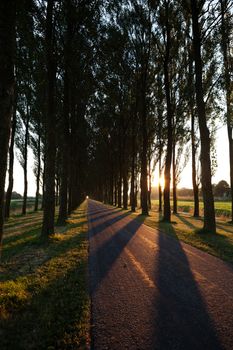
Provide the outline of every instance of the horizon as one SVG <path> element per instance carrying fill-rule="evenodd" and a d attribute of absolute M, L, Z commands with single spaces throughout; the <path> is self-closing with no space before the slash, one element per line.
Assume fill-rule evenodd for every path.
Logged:
<path fill-rule="evenodd" d="M 217 167 L 216 172 L 212 178 L 212 184 L 217 184 L 219 181 L 224 180 L 229 184 L 230 175 L 229 164 L 229 154 L 227 132 L 227 128 L 224 123 L 221 127 L 219 124 L 219 128 L 216 132 L 216 141 L 215 145 L 217 156 Z M 33 171 L 33 167 L 34 161 L 31 148 L 29 148 L 28 151 L 28 197 L 34 197 L 36 190 L 36 184 L 35 177 Z M 18 174 L 14 176 L 14 182 L 13 191 L 23 195 L 23 190 L 24 186 L 23 181 L 23 170 L 17 158 L 17 150 L 15 150 L 15 155 L 14 174 Z M 192 177 L 191 160 L 190 158 L 187 165 L 184 169 L 181 176 L 181 180 L 177 187 L 179 189 L 185 188 L 192 189 Z M 159 182 L 157 166 L 152 176 L 153 187 L 157 187 L 153 185 Z M 6 189 L 9 182 L 6 181 Z M 225 156 L 222 155 L 225 154 Z"/>

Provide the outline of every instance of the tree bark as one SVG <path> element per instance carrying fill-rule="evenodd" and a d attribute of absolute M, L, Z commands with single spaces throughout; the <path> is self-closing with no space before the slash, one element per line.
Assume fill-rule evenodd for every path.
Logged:
<path fill-rule="evenodd" d="M 170 197 L 170 187 L 171 173 L 172 151 L 172 145 L 173 143 L 172 138 L 173 138 L 172 123 L 173 117 L 171 101 L 170 84 L 169 70 L 170 54 L 170 43 L 171 37 L 169 19 L 169 5 L 167 1 L 165 2 L 166 18 L 166 50 L 164 62 L 164 75 L 165 91 L 167 110 L 167 147 L 165 165 L 164 177 L 165 181 L 164 192 L 164 207 L 163 220 L 169 222 L 170 222 L 171 218 Z"/>
<path fill-rule="evenodd" d="M 196 151 L 195 132 L 195 118 L 193 108 L 191 108 L 191 139 L 192 159 L 192 182 L 193 186 L 194 206 L 194 211 L 193 216 L 195 217 L 199 217 L 199 190 L 197 182 L 196 165 Z"/>
<path fill-rule="evenodd" d="M 117 181 L 116 174 L 114 174 L 114 205 L 117 206 Z"/>
<path fill-rule="evenodd" d="M 41 166 L 41 138 L 39 133 L 38 144 L 38 151 L 37 149 L 38 161 L 37 171 L 36 182 L 36 189 L 35 204 L 34 211 L 38 211 L 39 196 L 40 184 Z"/>
<path fill-rule="evenodd" d="M 135 212 L 136 208 L 135 197 L 135 136 L 136 138 L 135 131 L 135 118 L 133 118 L 132 121 L 132 152 L 131 173 L 131 178 L 130 189 L 130 193 L 131 211 L 134 212 Z"/>
<path fill-rule="evenodd" d="M 229 153 L 230 175 L 231 199 L 231 220 L 233 223 L 233 141 L 232 134 L 233 130 L 232 125 L 232 112 L 233 108 L 231 95 L 232 93 L 230 73 L 229 54 L 228 56 L 229 49 L 228 45 L 229 37 L 229 33 L 227 29 L 227 24 L 225 19 L 225 15 L 227 7 L 228 1 L 226 0 L 221 0 L 221 21 L 222 43 L 222 51 L 224 63 L 224 78 L 226 97 L 226 109 L 227 123 L 227 127 L 229 146 Z"/>
<path fill-rule="evenodd" d="M 42 229 L 41 235 L 46 238 L 50 235 L 54 233 L 54 225 L 55 203 L 55 169 L 56 147 L 55 129 L 56 121 L 54 107 L 54 99 L 55 77 L 56 71 L 54 59 L 53 48 L 53 12 L 54 0 L 48 0 L 47 3 L 46 30 L 46 54 L 47 76 L 47 113 L 45 127 L 46 131 L 45 150 L 46 155 L 45 162 L 45 181 L 44 204 L 44 211 Z"/>
<path fill-rule="evenodd" d="M 197 111 L 199 124 L 201 144 L 201 179 L 203 196 L 204 210 L 204 230 L 216 233 L 216 226 L 215 217 L 214 202 L 211 179 L 211 170 L 210 147 L 210 137 L 208 127 L 207 128 L 206 109 L 204 100 L 203 83 L 203 79 L 202 74 L 203 64 L 201 54 L 201 38 L 199 18 L 200 10 L 198 5 L 197 0 L 191 0 L 192 18 L 193 42 L 194 53 L 195 71 L 195 85 L 196 95 Z"/>
<path fill-rule="evenodd" d="M 162 212 L 162 188 L 161 184 L 162 170 L 162 164 L 161 166 L 162 158 L 161 160 L 162 156 L 161 146 L 160 144 L 159 157 L 159 182 L 158 186 L 159 198 L 159 212 Z"/>
<path fill-rule="evenodd" d="M 173 140 L 173 149 L 172 162 L 173 174 L 172 172 L 173 178 L 173 213 L 176 214 L 177 214 L 177 189 L 176 172 L 176 154 L 175 147 L 175 143 Z"/>
<path fill-rule="evenodd" d="M 123 179 L 123 209 L 126 210 L 128 209 L 128 179 L 127 172 L 125 169 Z"/>
<path fill-rule="evenodd" d="M 28 186 L 27 173 L 28 155 L 28 151 L 29 133 L 29 109 L 27 104 L 27 112 L 25 130 L 24 151 L 23 157 L 24 159 L 23 169 L 24 175 L 24 187 L 23 202 L 22 211 L 22 215 L 24 215 L 26 214 L 27 206 L 27 198 Z"/>
<path fill-rule="evenodd" d="M 44 154 L 44 159 L 43 161 L 44 165 L 43 169 L 42 184 L 42 197 L 41 206 L 41 210 L 45 209 L 44 208 L 44 201 L 45 185 L 45 160 L 46 156 Z"/>
<path fill-rule="evenodd" d="M 14 102 L 14 110 L 12 118 L 11 129 L 11 137 L 9 151 L 9 160 L 8 179 L 8 186 L 6 194 L 5 209 L 5 219 L 8 219 L 10 215 L 10 206 L 12 193 L 14 180 L 13 176 L 14 164 L 14 146 L 15 142 L 16 122 L 16 99 Z"/>
<path fill-rule="evenodd" d="M 188 75 L 189 73 L 188 81 L 190 89 L 189 107 L 191 119 L 191 146 L 192 175 L 193 192 L 194 202 L 194 209 L 193 216 L 195 217 L 199 217 L 199 190 L 197 181 L 196 160 L 196 153 L 197 147 L 196 148 L 195 126 L 195 118 L 194 105 L 193 96 L 195 93 L 193 85 L 194 85 L 193 76 L 193 57 L 192 46 L 190 43 L 189 50 L 189 70 Z"/>
<path fill-rule="evenodd" d="M 118 145 L 119 149 L 118 166 L 118 191 L 117 189 L 118 196 L 117 194 L 118 200 L 118 208 L 121 208 L 122 206 L 122 127 L 123 119 L 121 114 L 120 117 L 120 122 L 118 128 Z"/>
<path fill-rule="evenodd" d="M 143 75 L 141 85 L 142 83 L 141 90 L 140 111 L 141 116 L 142 138 L 141 164 L 141 207 L 142 215 L 146 215 L 147 216 L 149 214 L 148 209 L 148 189 L 147 168 L 147 158 L 148 144 L 147 123 L 147 119 L 146 98 L 146 72 L 144 72 Z"/>
<path fill-rule="evenodd" d="M 0 1 L 0 48 L 1 46 L 0 55 L 0 127 L 0 250 L 2 246 L 3 231 L 4 213 L 5 180 L 7 165 L 7 159 L 10 131 L 14 100 L 14 63 L 15 41 L 15 1 L 10 0 L 8 1 Z"/>
<path fill-rule="evenodd" d="M 151 170 L 151 157 L 148 162 L 148 180 L 149 184 L 148 185 L 148 209 L 151 210 L 151 192 L 152 188 L 151 177 L 152 179 Z"/>

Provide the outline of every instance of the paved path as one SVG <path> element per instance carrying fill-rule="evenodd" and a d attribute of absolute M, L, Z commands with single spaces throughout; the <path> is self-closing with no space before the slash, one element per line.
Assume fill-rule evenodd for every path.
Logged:
<path fill-rule="evenodd" d="M 125 212 L 105 206 L 89 199 L 88 204 L 90 250 L 89 262 L 90 286 L 92 300 L 92 331 L 93 349 L 97 350 L 150 349 L 170 350 L 177 349 L 192 350 L 233 349 L 233 268 L 220 260 L 203 252 L 142 224 Z"/>

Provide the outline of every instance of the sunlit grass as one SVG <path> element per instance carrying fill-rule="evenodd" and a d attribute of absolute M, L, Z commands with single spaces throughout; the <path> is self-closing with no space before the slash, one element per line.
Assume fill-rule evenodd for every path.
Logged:
<path fill-rule="evenodd" d="M 38 226 L 33 230 L 33 217 L 31 223 L 32 229 L 25 232 L 16 230 L 14 235 L 11 228 L 7 229 L 5 239 L 3 251 L 3 261 L 1 265 L 0 290 L 0 324 L 1 332 L 0 349 L 74 349 L 85 348 L 89 342 L 89 316 L 90 305 L 87 287 L 87 262 L 88 252 L 87 229 L 86 202 L 84 202 L 68 221 L 67 226 L 62 228 L 57 227 L 55 235 L 46 243 L 39 238 L 40 228 L 38 221 L 40 214 L 33 216 Z"/>
<path fill-rule="evenodd" d="M 203 218 L 195 218 L 188 214 L 180 213 L 176 215 L 172 215 L 171 223 L 161 222 L 162 214 L 157 211 L 154 207 L 150 212 L 150 216 L 146 217 L 141 215 L 139 210 L 132 215 L 136 216 L 147 225 L 160 230 L 179 240 L 192 245 L 200 249 L 227 261 L 233 263 L 233 225 L 229 224 L 224 220 L 217 219 L 217 234 L 207 233 L 200 233 L 200 230 L 203 226 Z"/>
<path fill-rule="evenodd" d="M 216 216 L 224 218 L 228 220 L 231 214 L 231 202 L 227 201 L 215 201 L 215 208 Z M 194 203 L 192 200 L 188 200 L 182 199 L 183 200 L 178 200 L 178 210 L 184 212 L 189 213 L 191 214 L 194 208 Z M 152 200 L 152 208 L 157 209 L 159 204 L 159 202 L 156 198 L 156 200 Z M 199 205 L 201 213 L 203 212 L 203 202 L 201 201 L 200 200 Z M 171 200 L 171 207 L 173 203 Z"/>

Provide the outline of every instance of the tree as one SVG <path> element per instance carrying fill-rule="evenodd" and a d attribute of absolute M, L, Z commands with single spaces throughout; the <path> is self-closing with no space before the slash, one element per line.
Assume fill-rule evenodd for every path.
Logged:
<path fill-rule="evenodd" d="M 226 0 L 220 0 L 221 22 L 221 44 L 223 59 L 223 69 L 224 85 L 226 100 L 226 115 L 228 136 L 229 146 L 229 155 L 230 173 L 231 195 L 231 216 L 233 221 L 233 135 L 232 137 L 233 127 L 232 123 L 233 117 L 233 109 L 232 88 L 233 86 L 231 76 L 231 72 L 233 67 L 232 62 L 232 58 L 230 54 L 230 36 L 232 35 L 233 27 L 232 16 L 230 12 L 230 8 L 231 6 L 230 1 Z"/>
<path fill-rule="evenodd" d="M 201 12 L 203 8 L 204 3 L 196 0 L 191 0 L 192 25 L 193 35 L 193 51 L 195 66 L 195 88 L 196 96 L 197 112 L 199 124 L 200 131 L 201 149 L 201 153 L 200 157 L 201 161 L 201 179 L 203 196 L 204 210 L 204 230 L 216 233 L 216 225 L 215 218 L 214 201 L 211 180 L 211 171 L 210 148 L 210 138 L 209 131 L 207 126 L 206 111 L 206 106 L 204 100 L 203 81 L 202 70 L 203 64 L 201 52 L 201 29 L 199 20 Z"/>
<path fill-rule="evenodd" d="M 7 157 L 10 132 L 11 121 L 14 103 L 14 67 L 15 45 L 15 0 L 10 0 L 8 1 L 1 1 L 0 6 L 0 79 L 0 116 L 1 114 L 0 123 L 0 245 L 2 245 L 3 231 L 4 209 L 5 179 L 7 166 Z"/>
<path fill-rule="evenodd" d="M 64 95 L 62 119 L 61 124 L 62 128 L 61 133 L 61 139 L 62 143 L 61 152 L 62 164 L 61 183 L 60 205 L 59 210 L 58 223 L 61 225 L 65 224 L 67 218 L 68 212 L 68 171 L 69 157 L 66 156 L 69 154 L 68 140 L 69 136 L 69 129 L 70 125 L 69 121 L 70 105 L 70 82 L 72 73 L 71 69 L 72 49 L 71 43 L 74 30 L 74 20 L 73 16 L 74 10 L 71 0 L 65 1 L 66 29 L 65 37 L 64 58 Z"/>
<path fill-rule="evenodd" d="M 226 180 L 221 180 L 221 182 L 220 180 L 216 186 L 215 185 L 214 191 L 214 195 L 217 197 L 226 197 L 228 196 L 230 192 L 230 187 Z"/>
<path fill-rule="evenodd" d="M 43 201 L 44 212 L 42 230 L 41 234 L 45 238 L 54 233 L 54 225 L 55 203 L 55 167 L 56 145 L 56 135 L 55 128 L 56 122 L 54 100 L 54 96 L 56 68 L 56 64 L 54 50 L 54 25 L 53 21 L 54 15 L 54 0 L 48 0 L 47 3 L 46 26 L 45 43 L 47 78 L 47 105 L 45 125 L 46 134 L 45 145 L 45 152 L 46 156 L 45 161 L 45 176 L 44 180 L 45 184 L 45 189 Z"/>

